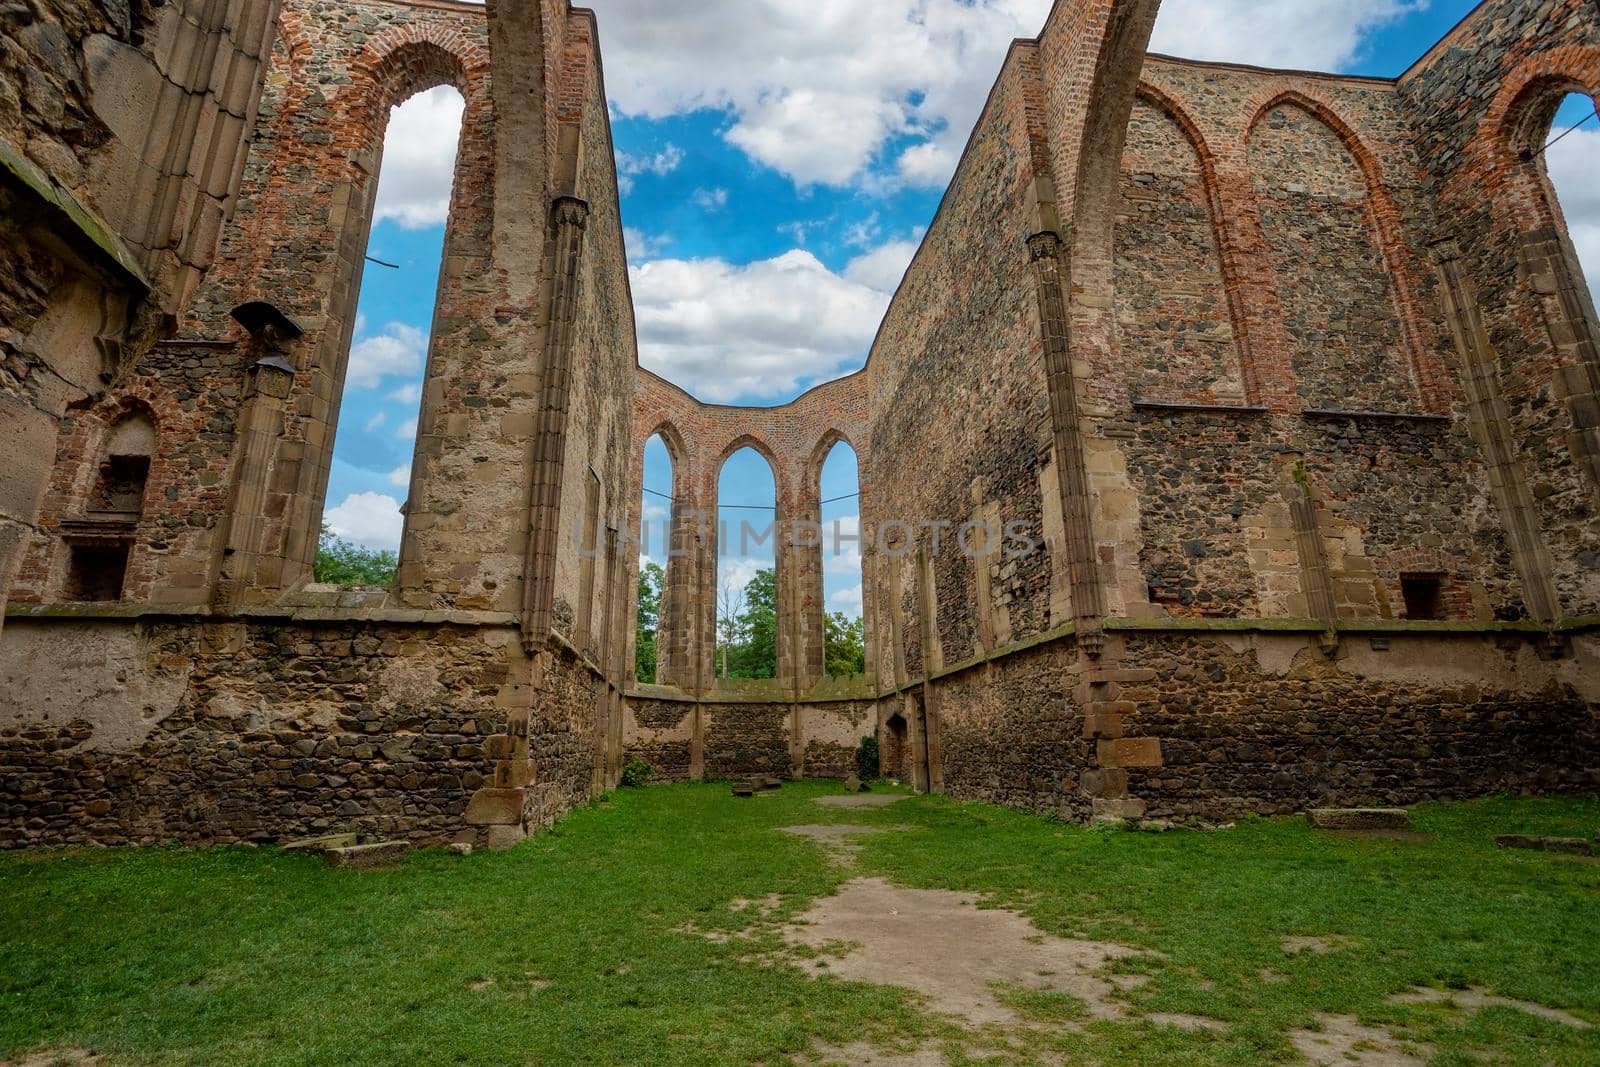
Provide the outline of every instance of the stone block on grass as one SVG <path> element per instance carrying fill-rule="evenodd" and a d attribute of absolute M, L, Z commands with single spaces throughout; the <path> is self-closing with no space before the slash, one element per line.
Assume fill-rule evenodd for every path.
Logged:
<path fill-rule="evenodd" d="M 1495 838 L 1496 846 L 1501 849 L 1542 851 L 1581 855 L 1595 854 L 1596 848 L 1590 841 L 1582 838 L 1575 838 L 1531 835 L 1500 835 Z"/>
<path fill-rule="evenodd" d="M 1381 831 L 1408 830 L 1412 828 L 1411 816 L 1406 809 L 1357 808 L 1353 809 L 1315 809 L 1307 813 L 1307 821 L 1314 828 L 1329 830 L 1356 830 Z"/>
<path fill-rule="evenodd" d="M 342 833 L 301 839 L 289 842 L 281 846 L 283 852 L 320 852 L 329 849 L 353 846 L 359 843 L 358 835 L 354 833 Z"/>
<path fill-rule="evenodd" d="M 411 849 L 408 841 L 386 841 L 326 849 L 323 854 L 325 861 L 330 867 L 356 869 L 369 869 L 391 865 Z"/>

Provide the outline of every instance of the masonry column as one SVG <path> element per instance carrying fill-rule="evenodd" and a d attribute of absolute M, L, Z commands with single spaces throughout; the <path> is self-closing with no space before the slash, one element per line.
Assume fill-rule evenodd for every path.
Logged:
<path fill-rule="evenodd" d="M 1100 657 L 1104 646 L 1104 600 L 1090 519 L 1093 504 L 1082 446 L 1079 405 L 1071 361 L 1069 328 L 1063 287 L 1065 246 L 1059 234 L 1046 229 L 1029 237 L 1027 243 L 1033 268 L 1050 397 L 1052 431 L 1065 536 L 1071 605 L 1077 627 L 1079 647 L 1092 658 Z"/>
<path fill-rule="evenodd" d="M 1557 228 L 1551 226 L 1524 233 L 1519 240 L 1519 254 L 1524 270 L 1544 305 L 1547 329 L 1558 357 L 1553 382 L 1556 395 L 1568 410 L 1573 427 L 1567 443 L 1575 459 L 1588 476 L 1592 497 L 1600 503 L 1600 341 L 1596 337 L 1596 313 L 1591 294 L 1582 283 L 1574 249 Z"/>
<path fill-rule="evenodd" d="M 796 694 L 805 693 L 818 684 L 825 674 L 824 540 L 829 536 L 821 528 L 820 494 L 816 485 L 802 485 L 795 491 L 796 501 L 791 522 L 784 530 L 790 549 L 790 565 L 794 580 L 794 603 L 792 637 L 794 647 L 792 684 Z"/>
<path fill-rule="evenodd" d="M 219 555 L 216 562 L 211 604 L 215 610 L 231 611 L 237 608 L 255 585 L 264 528 L 264 508 L 276 444 L 283 431 L 283 410 L 294 380 L 294 365 L 276 352 L 257 361 L 247 372 L 244 403 L 237 429 L 238 444 Z"/>
<path fill-rule="evenodd" d="M 1549 552 L 1543 537 L 1533 496 L 1518 454 L 1496 367 L 1498 359 L 1485 330 L 1475 288 L 1461 267 L 1459 244 L 1448 239 L 1433 248 L 1439 273 L 1441 296 L 1460 364 L 1458 376 L 1467 399 L 1466 410 L 1470 432 L 1483 454 L 1489 475 L 1490 490 L 1505 527 L 1512 560 L 1519 574 L 1530 615 L 1539 622 L 1554 623 L 1562 615 Z"/>

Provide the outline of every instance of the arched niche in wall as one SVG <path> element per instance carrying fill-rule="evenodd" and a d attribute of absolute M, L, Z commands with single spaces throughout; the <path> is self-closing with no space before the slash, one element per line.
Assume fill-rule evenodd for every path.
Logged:
<path fill-rule="evenodd" d="M 776 465 L 770 456 L 751 443 L 740 444 L 718 467 L 716 511 L 716 569 L 710 589 L 714 602 L 715 678 L 765 679 L 778 677 L 783 603 L 777 551 L 779 538 Z"/>
<path fill-rule="evenodd" d="M 1413 355 L 1389 251 L 1375 213 L 1370 182 L 1356 148 L 1311 103 L 1289 96 L 1267 107 L 1250 129 L 1248 153 L 1258 207 L 1290 339 L 1292 364 L 1300 396 L 1308 408 L 1387 411 L 1413 411 L 1419 403 Z"/>
<path fill-rule="evenodd" d="M 64 520 L 60 526 L 67 552 L 61 587 L 63 600 L 78 602 L 116 601 L 122 599 L 137 530 L 147 504 L 152 465 L 157 454 L 158 428 L 151 412 L 141 403 L 127 405 L 105 428 L 83 503 L 83 515 Z"/>
<path fill-rule="evenodd" d="M 1194 129 L 1171 104 L 1146 88 L 1134 102 L 1122 159 L 1121 190 L 1114 233 L 1116 315 L 1124 350 L 1138 360 L 1130 371 L 1130 393 L 1140 400 L 1205 403 L 1244 403 L 1248 393 L 1241 342 L 1242 324 L 1223 259 L 1219 215 L 1209 158 Z"/>

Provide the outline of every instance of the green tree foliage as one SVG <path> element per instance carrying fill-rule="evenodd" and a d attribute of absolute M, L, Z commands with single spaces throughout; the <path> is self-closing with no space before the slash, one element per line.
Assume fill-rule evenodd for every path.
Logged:
<path fill-rule="evenodd" d="M 728 647 L 726 677 L 745 679 L 768 679 L 776 677 L 777 658 L 776 577 L 774 568 L 767 568 L 757 572 L 744 591 L 743 606 L 738 617 L 738 640 Z"/>
<path fill-rule="evenodd" d="M 653 684 L 657 677 L 657 646 L 661 606 L 661 598 L 665 575 L 664 569 L 658 563 L 648 562 L 641 567 L 638 586 L 638 607 L 636 627 L 636 678 L 640 683 Z"/>
<path fill-rule="evenodd" d="M 825 615 L 825 654 L 826 672 L 829 676 L 838 677 L 865 674 L 864 621 L 859 617 L 852 619 L 840 611 Z"/>
<path fill-rule="evenodd" d="M 375 550 L 348 542 L 337 536 L 324 524 L 321 530 L 314 568 L 314 577 L 317 582 L 345 587 L 373 586 L 385 587 L 393 584 L 397 569 L 397 557 L 396 552 Z"/>

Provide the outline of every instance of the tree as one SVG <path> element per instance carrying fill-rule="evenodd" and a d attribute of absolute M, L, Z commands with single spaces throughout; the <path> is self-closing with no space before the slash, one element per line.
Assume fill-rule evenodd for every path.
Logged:
<path fill-rule="evenodd" d="M 859 617 L 852 619 L 840 611 L 825 615 L 825 659 L 827 675 L 837 677 L 865 674 L 864 621 Z"/>
<path fill-rule="evenodd" d="M 665 572 L 658 563 L 646 561 L 640 570 L 638 585 L 638 608 L 636 622 L 636 678 L 640 683 L 653 684 L 657 677 L 657 653 L 662 591 L 664 587 Z"/>
<path fill-rule="evenodd" d="M 731 677 L 753 679 L 775 679 L 777 672 L 777 654 L 776 577 L 774 568 L 766 568 L 757 572 L 745 588 L 743 595 L 744 607 L 739 619 L 744 642 L 734 652 Z"/>
<path fill-rule="evenodd" d="M 372 549 L 345 541 L 324 524 L 321 529 L 314 568 L 314 578 L 316 582 L 346 587 L 373 586 L 384 587 L 391 586 L 395 579 L 398 562 L 396 552 Z"/>
<path fill-rule="evenodd" d="M 719 592 L 717 621 L 718 651 L 720 663 L 720 677 L 729 678 L 729 666 L 730 652 L 741 646 L 741 640 L 745 635 L 743 618 L 746 596 L 744 591 L 736 589 L 731 582 L 724 580 Z"/>

